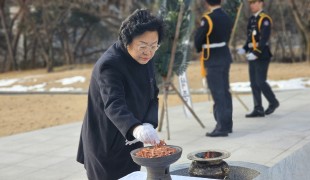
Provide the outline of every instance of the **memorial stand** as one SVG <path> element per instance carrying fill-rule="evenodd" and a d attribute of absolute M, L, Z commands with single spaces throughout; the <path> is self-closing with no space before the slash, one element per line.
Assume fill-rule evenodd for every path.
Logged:
<path fill-rule="evenodd" d="M 240 17 L 241 11 L 243 7 L 243 2 L 241 1 L 240 5 L 239 5 L 235 21 L 233 27 L 232 34 L 231 32 L 231 37 L 229 43 L 229 47 L 233 46 L 232 45 L 232 43 L 234 39 L 237 26 L 238 21 Z M 249 109 L 245 104 L 240 98 L 238 94 L 235 92 L 231 91 L 231 94 L 236 97 L 236 98 L 247 111 L 249 111 Z"/>
<path fill-rule="evenodd" d="M 184 5 L 183 1 L 180 1 L 180 10 L 178 14 L 178 18 L 176 28 L 174 40 L 172 46 L 170 61 L 169 63 L 167 76 L 164 78 L 163 93 L 163 105 L 161 111 L 160 120 L 158 126 L 158 131 L 161 132 L 164 118 L 165 115 L 166 119 L 167 139 L 170 140 L 170 129 L 169 125 L 168 108 L 168 104 L 167 99 L 168 101 L 168 95 L 170 87 L 175 91 L 184 104 L 202 127 L 202 128 L 206 128 L 205 127 L 200 120 L 191 107 L 184 100 L 180 93 L 173 83 L 171 81 L 172 74 L 172 70 L 174 63 L 175 55 L 177 46 L 177 42 L 179 37 L 180 29 L 182 21 L 182 18 L 184 10 Z"/>

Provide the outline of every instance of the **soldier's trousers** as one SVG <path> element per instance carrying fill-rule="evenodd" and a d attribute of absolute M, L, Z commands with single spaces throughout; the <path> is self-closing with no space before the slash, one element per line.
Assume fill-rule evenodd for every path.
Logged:
<path fill-rule="evenodd" d="M 261 95 L 262 93 L 270 104 L 275 104 L 277 101 L 275 96 L 269 84 L 266 82 L 267 78 L 268 69 L 270 60 L 265 60 L 257 59 L 259 60 L 249 61 L 249 72 L 251 87 L 253 96 L 254 104 L 254 110 L 256 110 L 263 111 L 264 109 L 262 104 L 262 100 Z"/>
<path fill-rule="evenodd" d="M 212 97 L 214 102 L 213 111 L 214 117 L 217 123 L 216 128 L 218 130 L 222 131 L 226 131 L 231 130 L 233 125 L 232 118 L 232 112 L 233 114 L 232 105 L 232 99 L 231 94 L 229 90 L 230 89 L 229 80 L 229 76 L 230 64 L 223 66 L 217 66 L 207 67 L 207 80 L 208 86 L 211 92 Z"/>

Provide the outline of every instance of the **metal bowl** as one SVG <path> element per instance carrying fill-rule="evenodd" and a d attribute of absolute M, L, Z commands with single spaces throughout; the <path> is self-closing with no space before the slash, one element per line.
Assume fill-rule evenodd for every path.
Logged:
<path fill-rule="evenodd" d="M 170 155 L 161 157 L 149 158 L 139 157 L 135 154 L 144 148 L 148 148 L 149 147 L 145 147 L 134 150 L 130 153 L 132 158 L 134 162 L 141 166 L 145 166 L 147 170 L 147 180 L 172 180 L 169 169 L 170 165 L 171 164 L 177 161 L 181 156 L 182 152 L 182 148 L 177 146 L 169 145 L 167 145 L 168 147 L 176 149 L 176 152 Z"/>
<path fill-rule="evenodd" d="M 209 150 L 202 150 L 193 152 L 188 154 L 187 157 L 189 160 L 200 161 L 208 161 L 206 162 L 222 160 L 227 158 L 230 157 L 231 154 L 229 152 L 222 150 L 215 150 L 211 149 Z M 205 157 L 205 156 L 207 153 L 212 157 L 206 158 Z"/>

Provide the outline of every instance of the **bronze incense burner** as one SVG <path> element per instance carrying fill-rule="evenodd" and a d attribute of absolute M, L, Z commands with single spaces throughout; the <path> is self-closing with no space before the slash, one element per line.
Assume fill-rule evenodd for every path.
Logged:
<path fill-rule="evenodd" d="M 220 150 L 201 150 L 203 151 L 198 151 L 188 154 L 187 158 L 192 161 L 192 162 L 188 170 L 188 172 L 190 176 L 201 177 L 219 179 L 223 179 L 227 178 L 229 173 L 230 169 L 228 165 L 223 159 L 230 157 L 230 153 L 226 151 Z"/>

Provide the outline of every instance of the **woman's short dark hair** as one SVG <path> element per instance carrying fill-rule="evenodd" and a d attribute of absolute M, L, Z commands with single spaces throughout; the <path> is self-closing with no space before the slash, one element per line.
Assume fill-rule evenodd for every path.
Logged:
<path fill-rule="evenodd" d="M 119 31 L 119 39 L 123 45 L 125 47 L 132 42 L 134 38 L 142 34 L 147 31 L 157 31 L 158 33 L 158 44 L 160 43 L 163 37 L 163 31 L 164 26 L 162 18 L 157 17 L 152 15 L 149 11 L 150 10 L 143 9 L 139 9 L 134 12 L 127 18 L 123 21 Z"/>
<path fill-rule="evenodd" d="M 213 6 L 214 5 L 220 5 L 221 4 L 221 0 L 206 0 L 207 3 Z"/>

